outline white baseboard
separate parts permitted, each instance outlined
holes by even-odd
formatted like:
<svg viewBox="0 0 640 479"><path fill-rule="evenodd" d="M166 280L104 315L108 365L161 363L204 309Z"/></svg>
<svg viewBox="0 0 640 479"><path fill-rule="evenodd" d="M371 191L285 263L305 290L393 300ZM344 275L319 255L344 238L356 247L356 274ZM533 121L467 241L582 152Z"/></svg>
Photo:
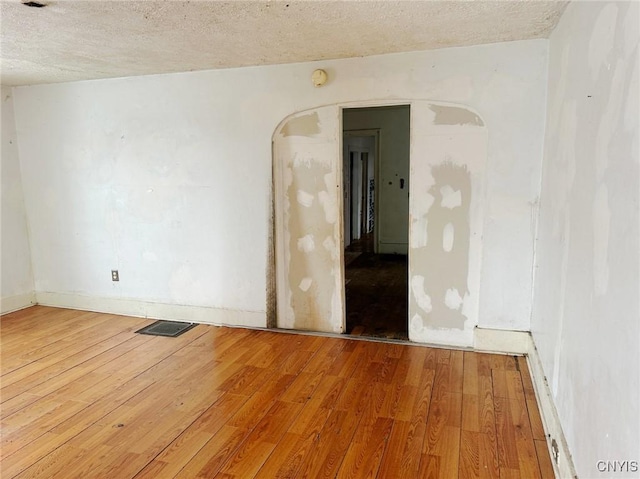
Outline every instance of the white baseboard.
<svg viewBox="0 0 640 479"><path fill-rule="evenodd" d="M26 308L32 306L36 304L36 297L35 292L31 292L23 294L6 297L2 297L0 300L0 314L4 314Z"/></svg>
<svg viewBox="0 0 640 479"><path fill-rule="evenodd" d="M143 301L133 299L98 297L68 293L36 292L37 303L41 305L123 315L156 319L196 322L206 324L265 328L266 324L266 312L236 310L202 306L191 306Z"/></svg>
<svg viewBox="0 0 640 479"><path fill-rule="evenodd" d="M547 440L547 444L551 456L555 474L557 478L564 479L573 479L577 477L570 451L564 435L561 423L554 403L552 394L536 347L532 337L530 335L530 349L527 356L529 368L532 376L535 391ZM551 445L554 440L557 447L557 460L554 461L554 453L551 449Z"/></svg>
<svg viewBox="0 0 640 479"><path fill-rule="evenodd" d="M525 331L516 331L480 328L474 328L474 349L478 351L524 355L529 353L531 342L531 336L529 332Z"/></svg>

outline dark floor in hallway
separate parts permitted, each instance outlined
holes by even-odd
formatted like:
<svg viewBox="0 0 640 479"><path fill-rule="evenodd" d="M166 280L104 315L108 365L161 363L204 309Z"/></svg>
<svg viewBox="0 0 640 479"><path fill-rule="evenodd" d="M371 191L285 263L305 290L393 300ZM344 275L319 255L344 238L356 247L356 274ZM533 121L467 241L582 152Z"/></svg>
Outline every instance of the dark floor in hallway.
<svg viewBox="0 0 640 479"><path fill-rule="evenodd" d="M408 272L406 255L383 255L364 252L357 255L351 253L346 266L346 297L347 333L356 335L408 340L407 304L408 297L407 282Z"/></svg>

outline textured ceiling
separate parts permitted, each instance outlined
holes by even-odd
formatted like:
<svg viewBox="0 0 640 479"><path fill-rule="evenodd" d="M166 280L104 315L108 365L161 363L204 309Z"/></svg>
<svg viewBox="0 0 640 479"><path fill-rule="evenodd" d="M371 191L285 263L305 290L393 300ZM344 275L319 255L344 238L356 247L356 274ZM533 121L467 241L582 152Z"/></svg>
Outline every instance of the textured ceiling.
<svg viewBox="0 0 640 479"><path fill-rule="evenodd" d="M1 82L6 85L20 85L198 70L319 60L548 37L566 6L566 2L508 1L353 1L190 1L86 1L36 0L47 5L43 8L31 8L21 4L21 0L1 0Z"/></svg>

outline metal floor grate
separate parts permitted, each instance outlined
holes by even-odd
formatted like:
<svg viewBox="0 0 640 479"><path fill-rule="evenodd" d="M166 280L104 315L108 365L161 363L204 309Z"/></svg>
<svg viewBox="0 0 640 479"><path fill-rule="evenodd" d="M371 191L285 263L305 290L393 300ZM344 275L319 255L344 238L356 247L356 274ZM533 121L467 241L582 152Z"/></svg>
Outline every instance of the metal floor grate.
<svg viewBox="0 0 640 479"><path fill-rule="evenodd" d="M137 331L135 333L171 337L176 337L195 327L198 324L170 321L156 321L156 322Z"/></svg>

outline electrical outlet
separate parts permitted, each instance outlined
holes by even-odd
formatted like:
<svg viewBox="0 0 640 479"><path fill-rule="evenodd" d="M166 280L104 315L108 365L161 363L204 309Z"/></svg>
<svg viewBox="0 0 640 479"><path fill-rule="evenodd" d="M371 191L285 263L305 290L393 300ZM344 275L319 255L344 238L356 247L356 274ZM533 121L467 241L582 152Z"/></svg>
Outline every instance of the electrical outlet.
<svg viewBox="0 0 640 479"><path fill-rule="evenodd" d="M551 445L551 447L553 458L556 464L558 463L558 458L559 454L558 445L555 439L553 439Z"/></svg>
<svg viewBox="0 0 640 479"><path fill-rule="evenodd" d="M118 270L111 270L111 275L113 283L114 282L118 282L119 280L119 274Z"/></svg>

